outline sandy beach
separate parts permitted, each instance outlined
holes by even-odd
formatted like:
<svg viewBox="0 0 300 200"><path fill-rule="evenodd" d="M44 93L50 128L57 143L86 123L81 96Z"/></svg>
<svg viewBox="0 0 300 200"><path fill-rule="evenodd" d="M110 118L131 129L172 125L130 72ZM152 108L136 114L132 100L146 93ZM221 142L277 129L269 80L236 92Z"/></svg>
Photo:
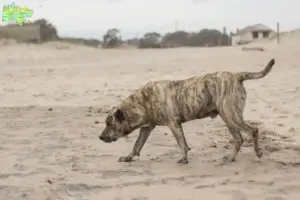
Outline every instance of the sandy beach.
<svg viewBox="0 0 300 200"><path fill-rule="evenodd" d="M194 48L152 49L143 50L133 49L118 49L104 50L66 44L50 43L41 45L15 44L5 45L0 43L0 103L0 200L169 200L196 200L203 199L238 200L300 200L300 66L299 62L300 48L300 34L296 32L284 37L279 45L274 41L263 42L255 44L265 48L265 51L242 51L240 47ZM137 137L137 130L126 139L121 139L115 143L107 144L97 139L103 128L107 110L122 100L133 91L151 80L170 79L181 79L219 70L230 71L260 71L271 58L275 58L276 63L270 74L262 79L244 82L248 93L244 115L246 120L260 128L260 142L264 155L260 160L255 157L251 141L245 141L235 162L226 164L222 163L222 157L232 149L232 138L220 118L191 121L183 125L188 144L191 148L188 165L180 165L176 163L181 154L175 140L167 127L156 127L142 151L141 156L130 163L118 163L118 158L130 152ZM245 139L250 138L246 133L242 133Z"/></svg>

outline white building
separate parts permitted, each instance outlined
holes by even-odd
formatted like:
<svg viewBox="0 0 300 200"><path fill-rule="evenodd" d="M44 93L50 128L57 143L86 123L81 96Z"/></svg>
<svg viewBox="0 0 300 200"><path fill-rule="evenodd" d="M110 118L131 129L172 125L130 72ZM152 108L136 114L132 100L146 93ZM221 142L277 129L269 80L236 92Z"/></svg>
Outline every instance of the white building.
<svg viewBox="0 0 300 200"><path fill-rule="evenodd" d="M238 45L250 43L254 41L260 40L263 39L269 39L275 36L276 34L276 32L268 27L262 24L254 24L256 25L251 25L246 27L241 30L238 30L237 33L233 34L232 33L231 39L232 45Z"/></svg>

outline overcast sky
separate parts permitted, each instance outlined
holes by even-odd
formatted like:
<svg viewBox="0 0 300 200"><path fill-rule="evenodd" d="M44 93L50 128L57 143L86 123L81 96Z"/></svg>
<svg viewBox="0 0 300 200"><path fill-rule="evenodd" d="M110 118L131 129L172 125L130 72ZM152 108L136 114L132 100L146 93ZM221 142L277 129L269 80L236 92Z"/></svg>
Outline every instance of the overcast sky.
<svg viewBox="0 0 300 200"><path fill-rule="evenodd" d="M197 31L203 28L213 28L221 30L223 26L226 26L228 31L234 31L238 28L242 28L247 25L259 23L263 23L271 28L276 29L276 22L280 22L281 28L283 31L300 28L300 0L71 0L14 0L15 4L22 6L27 6L35 11L31 20L39 18L46 18L57 27L60 36L77 36L89 38L101 38L105 30L116 27L120 29L123 38L135 37L136 35L141 36L148 31L155 31L164 33L175 30L176 25L175 21L177 21L177 29L189 31ZM5 4L14 2L9 0L1 0L1 7Z"/></svg>

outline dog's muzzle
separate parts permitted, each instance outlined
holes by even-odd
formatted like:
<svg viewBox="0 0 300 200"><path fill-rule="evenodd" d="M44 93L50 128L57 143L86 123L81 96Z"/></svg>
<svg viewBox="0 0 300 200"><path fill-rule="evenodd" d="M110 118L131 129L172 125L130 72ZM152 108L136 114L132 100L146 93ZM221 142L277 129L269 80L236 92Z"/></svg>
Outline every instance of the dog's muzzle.
<svg viewBox="0 0 300 200"><path fill-rule="evenodd" d="M106 136L100 136L99 139L107 143L110 143L115 141L118 139L115 137L111 137L113 138Z"/></svg>

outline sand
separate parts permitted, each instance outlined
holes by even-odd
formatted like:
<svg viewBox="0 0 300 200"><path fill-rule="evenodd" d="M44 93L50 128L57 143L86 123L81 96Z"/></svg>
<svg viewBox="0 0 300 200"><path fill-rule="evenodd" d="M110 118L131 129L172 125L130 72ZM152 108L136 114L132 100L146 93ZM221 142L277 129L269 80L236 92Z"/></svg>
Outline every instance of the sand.
<svg viewBox="0 0 300 200"><path fill-rule="evenodd" d="M2 44L0 55L0 103L0 200L151 200L192 200L207 199L238 200L298 200L300 196L300 72L299 60L300 50L299 44L300 34L286 37L279 46L275 41L258 44L266 49L262 52L243 52L240 47L156 49L152 50L123 49L109 50L94 49L57 43L51 43L42 45ZM98 137L103 128L107 110L119 102L133 91L151 80L168 79L181 79L219 70L242 71L260 71L273 56L277 61L270 75L262 79L245 82L248 94L244 115L246 120L260 128L260 141L264 154L260 160L255 157L251 141L247 140L243 145L236 162L224 164L221 157L231 152L232 144L231 137L220 118L191 121L183 125L188 144L191 148L188 165L180 165L176 163L181 154L175 140L167 127L157 127L148 140L139 158L130 163L118 163L118 158L130 152L137 137L137 131L133 132L128 139L121 139L115 143L107 144L100 141ZM244 138L249 138L248 134L243 133Z"/></svg>

